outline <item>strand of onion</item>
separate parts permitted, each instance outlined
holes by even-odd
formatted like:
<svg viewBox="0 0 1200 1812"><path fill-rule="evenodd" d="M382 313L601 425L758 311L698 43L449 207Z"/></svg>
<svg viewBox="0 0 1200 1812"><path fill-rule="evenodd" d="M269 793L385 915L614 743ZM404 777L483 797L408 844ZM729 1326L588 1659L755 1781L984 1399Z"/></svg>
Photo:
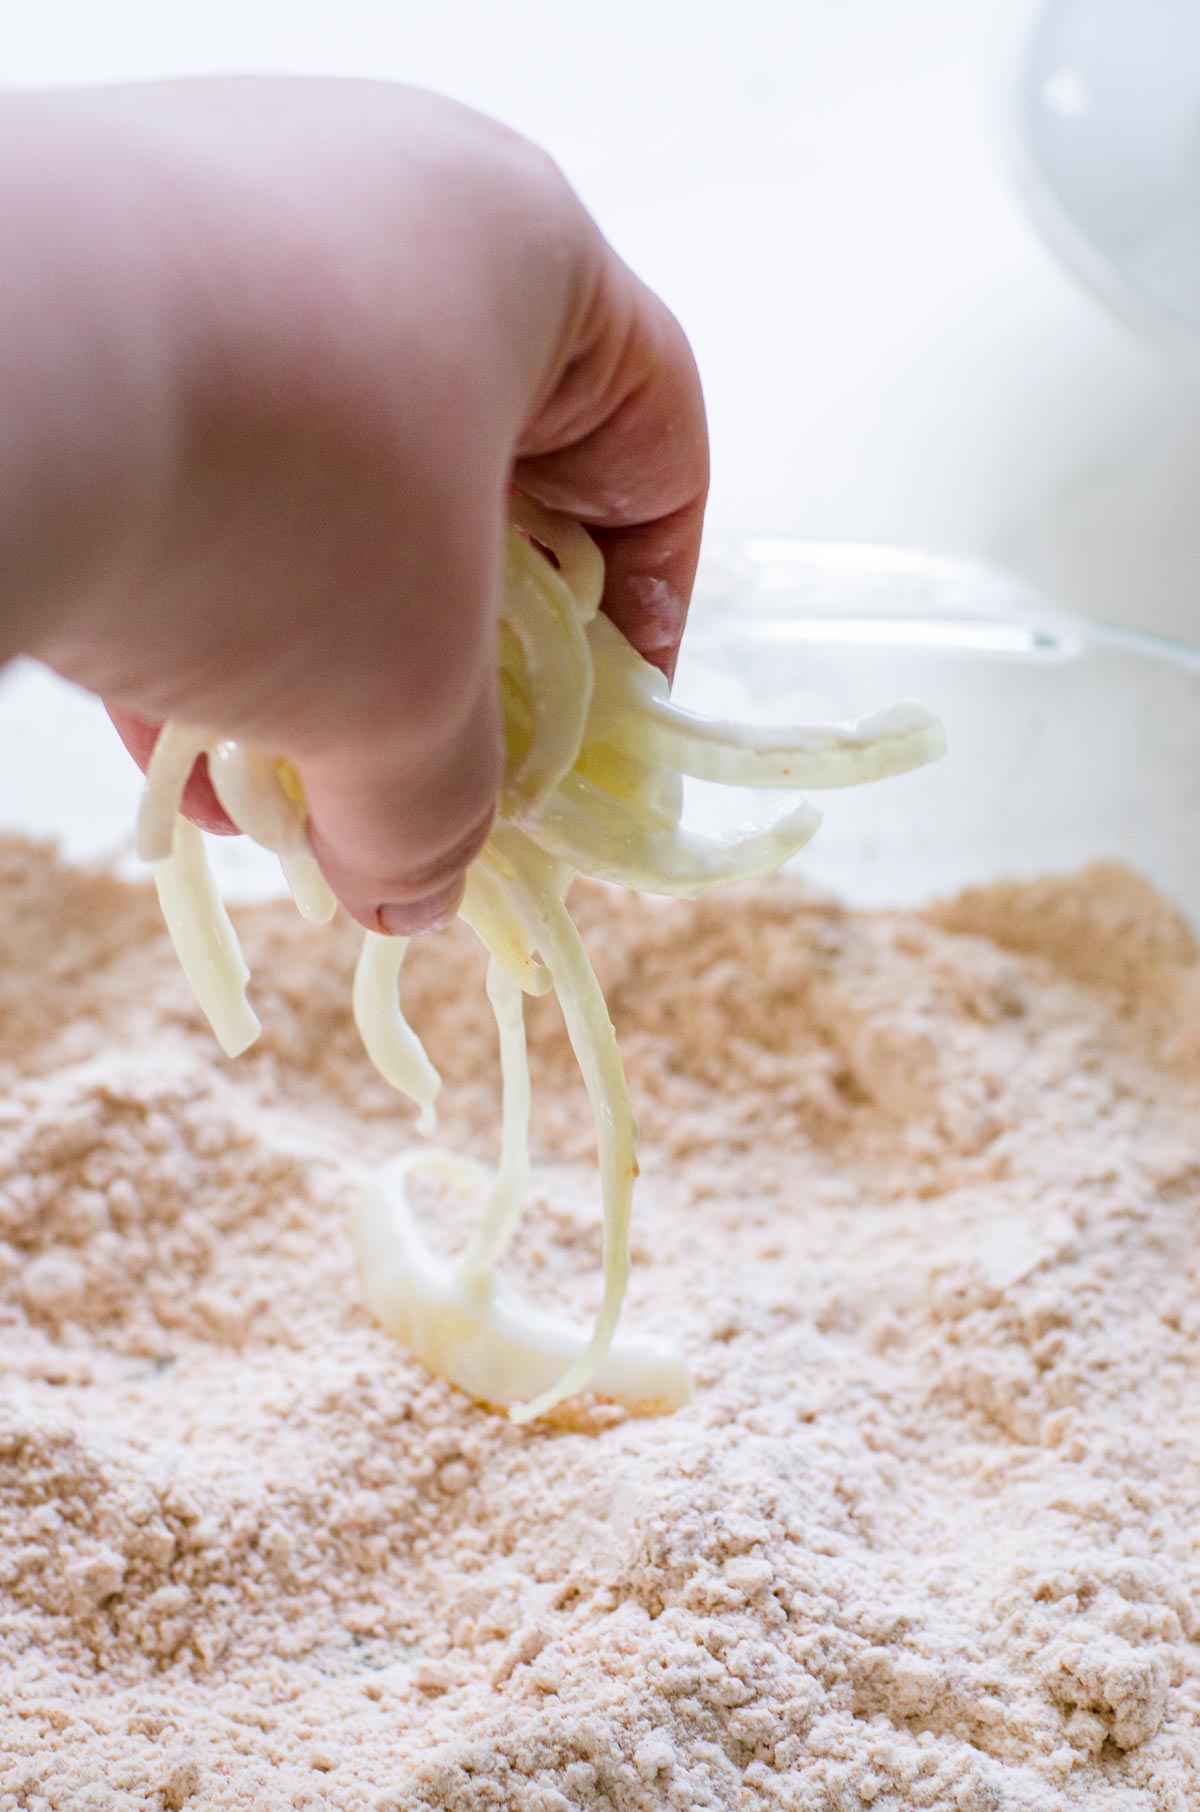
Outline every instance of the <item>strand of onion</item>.
<svg viewBox="0 0 1200 1812"><path fill-rule="evenodd" d="M178 815L174 822L173 843L170 855L153 863L153 877L163 916L186 978L224 1053L231 1058L242 1054L257 1038L262 1027L245 995L250 977L235 931L208 865L202 832L188 820Z"/></svg>
<svg viewBox="0 0 1200 1812"><path fill-rule="evenodd" d="M579 621L586 625L594 619L599 609L605 582L604 560L599 548L587 530L571 519L551 512L521 494L515 494L509 501L509 522L547 548L557 564L557 573L571 597Z"/></svg>
<svg viewBox="0 0 1200 1812"><path fill-rule="evenodd" d="M604 1226L602 1300L586 1347L554 1387L511 1411L512 1420L523 1423L547 1412L567 1397L587 1388L613 1341L629 1273L629 1237L633 1185L638 1172L636 1156L637 1127L629 1102L624 1070L606 1003L578 932L559 897L561 878L553 861L519 832L500 826L493 834L493 843L510 870L513 904L551 973L571 1044L580 1068L596 1124Z"/></svg>
<svg viewBox="0 0 1200 1812"><path fill-rule="evenodd" d="M581 746L593 688L593 667L590 648L571 592L545 558L514 530L510 530L505 553L505 584L501 606L501 621L520 647L522 659L521 687L536 731L522 760L507 782L506 793L529 809L547 795L572 767Z"/></svg>
<svg viewBox="0 0 1200 1812"><path fill-rule="evenodd" d="M777 803L759 815L715 836L646 820L573 771L536 815L519 821L541 848L588 876L642 892L688 897L771 873L803 848L819 828L820 814L807 800Z"/></svg>
<svg viewBox="0 0 1200 1812"><path fill-rule="evenodd" d="M167 723L162 726L151 753L146 770L146 784L139 811L137 826L137 851L143 860L153 863L169 858L173 848L176 815L180 808L186 784L197 759L204 753L210 738L209 732L185 724Z"/></svg>
<svg viewBox="0 0 1200 1812"><path fill-rule="evenodd" d="M479 1225L460 1263L466 1279L484 1278L493 1270L511 1240L529 1192L531 1173L529 1138L531 1087L525 1031L522 988L494 958L487 966L486 989L498 1030L502 1086L502 1127L500 1159Z"/></svg>
<svg viewBox="0 0 1200 1812"><path fill-rule="evenodd" d="M459 915L470 927L488 952L490 958L506 970L523 992L536 996L544 995L552 986L549 972L532 951L502 881L488 869L485 859L473 863L468 870Z"/></svg>
<svg viewBox="0 0 1200 1812"><path fill-rule="evenodd" d="M330 923L337 910L337 900L320 869L310 847L306 811L284 786L278 760L265 752L224 738L210 745L207 751L210 779L219 802L241 832L276 855L298 911L310 923Z"/></svg>
<svg viewBox="0 0 1200 1812"><path fill-rule="evenodd" d="M659 675L646 664L608 618L598 616L587 631L597 676L584 747L594 740L605 741L644 760L702 780L740 787L796 791L846 788L906 773L945 753L945 730L938 719L921 707L907 702L849 722L806 726L760 727L706 718L672 702Z"/></svg>
<svg viewBox="0 0 1200 1812"><path fill-rule="evenodd" d="M408 1096L425 1109L431 1110L440 1090L441 1078L403 1014L399 999L400 974L411 939L367 931L355 970L352 999L356 1026L372 1064L392 1087Z"/></svg>

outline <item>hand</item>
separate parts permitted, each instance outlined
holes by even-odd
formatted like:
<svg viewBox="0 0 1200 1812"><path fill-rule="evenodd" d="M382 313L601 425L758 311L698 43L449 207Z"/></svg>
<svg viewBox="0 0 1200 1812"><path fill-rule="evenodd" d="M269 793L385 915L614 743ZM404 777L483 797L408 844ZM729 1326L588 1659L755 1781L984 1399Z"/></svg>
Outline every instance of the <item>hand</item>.
<svg viewBox="0 0 1200 1812"><path fill-rule="evenodd" d="M420 929L447 917L493 816L501 767L494 633L508 486L592 525L607 557L606 609L647 657L672 671L694 574L708 474L703 407L693 360L678 323L614 255L555 167L526 141L453 103L403 87L336 81L234 79L3 99L0 105L0 221L7 250L0 279L0 570L6 604L0 656L28 651L105 698L128 745L144 766L159 723L170 716L285 752L297 763L309 802L314 849L335 890L360 922L396 932ZM189 813L208 828L229 828L199 768L186 795Z"/></svg>

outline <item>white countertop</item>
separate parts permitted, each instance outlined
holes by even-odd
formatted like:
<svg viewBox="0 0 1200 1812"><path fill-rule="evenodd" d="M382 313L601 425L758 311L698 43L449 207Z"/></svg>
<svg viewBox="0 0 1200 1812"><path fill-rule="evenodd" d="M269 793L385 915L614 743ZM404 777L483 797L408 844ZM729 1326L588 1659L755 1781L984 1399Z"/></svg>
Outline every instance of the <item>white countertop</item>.
<svg viewBox="0 0 1200 1812"><path fill-rule="evenodd" d="M239 69L356 73L411 80L451 93L503 118L552 150L621 252L673 305L694 340L707 389L714 447L713 527L913 544L998 561L1078 610L1200 638L1200 398L1075 287L1035 237L1006 186L994 113L1014 8L987 0L638 0L609 0L602 9L552 0L133 0L48 0L5 21L5 76L11 84L69 83Z"/></svg>

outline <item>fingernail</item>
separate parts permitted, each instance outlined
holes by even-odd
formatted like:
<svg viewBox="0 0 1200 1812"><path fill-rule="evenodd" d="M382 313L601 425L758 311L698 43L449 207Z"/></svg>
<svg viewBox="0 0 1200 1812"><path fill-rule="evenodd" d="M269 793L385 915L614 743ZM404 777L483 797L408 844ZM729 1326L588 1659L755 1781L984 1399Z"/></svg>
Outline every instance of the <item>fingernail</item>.
<svg viewBox="0 0 1200 1812"><path fill-rule="evenodd" d="M456 915L463 896L464 882L461 878L414 901L385 903L379 907L377 915L380 931L395 936L411 936L420 933L440 930L450 923Z"/></svg>

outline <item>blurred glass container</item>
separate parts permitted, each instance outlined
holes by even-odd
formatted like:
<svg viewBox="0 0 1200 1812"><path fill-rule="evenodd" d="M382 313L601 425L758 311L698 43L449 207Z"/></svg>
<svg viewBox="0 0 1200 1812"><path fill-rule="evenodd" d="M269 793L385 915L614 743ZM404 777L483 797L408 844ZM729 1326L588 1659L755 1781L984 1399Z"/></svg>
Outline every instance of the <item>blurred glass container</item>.
<svg viewBox="0 0 1200 1812"><path fill-rule="evenodd" d="M1026 878L1107 857L1120 858L1152 880L1200 924L1200 652L1139 634L1098 626L1051 609L1011 580L979 566L900 550L758 539L709 551L680 668L676 696L701 711L764 723L858 715L907 697L938 711L948 729L949 753L943 761L915 774L863 788L812 795L825 813L823 827L796 865L855 904L910 904L999 877ZM702 816L716 818L715 788L703 788Z"/></svg>
<svg viewBox="0 0 1200 1812"><path fill-rule="evenodd" d="M709 714L768 724L860 715L908 697L937 710L947 724L950 754L928 770L860 789L814 794L826 821L796 866L855 905L911 904L976 883L1067 870L1100 857L1120 858L1155 882L1200 925L1200 651L1094 625L1050 609L1013 582L978 566L889 548L753 539L708 547L675 691L680 701ZM112 861L136 873L131 839L141 783L98 704L28 663L16 663L0 682L0 820L8 829L57 839L74 859ZM216 839L212 845L221 882L234 898L280 891L277 865L244 839ZM707 827L746 816L757 796L689 782L687 818Z"/></svg>
<svg viewBox="0 0 1200 1812"><path fill-rule="evenodd" d="M1200 376L1200 2L1193 0L1024 0L1004 92L1004 128L1017 186L1034 222L1057 255L1098 298L1192 373Z"/></svg>

